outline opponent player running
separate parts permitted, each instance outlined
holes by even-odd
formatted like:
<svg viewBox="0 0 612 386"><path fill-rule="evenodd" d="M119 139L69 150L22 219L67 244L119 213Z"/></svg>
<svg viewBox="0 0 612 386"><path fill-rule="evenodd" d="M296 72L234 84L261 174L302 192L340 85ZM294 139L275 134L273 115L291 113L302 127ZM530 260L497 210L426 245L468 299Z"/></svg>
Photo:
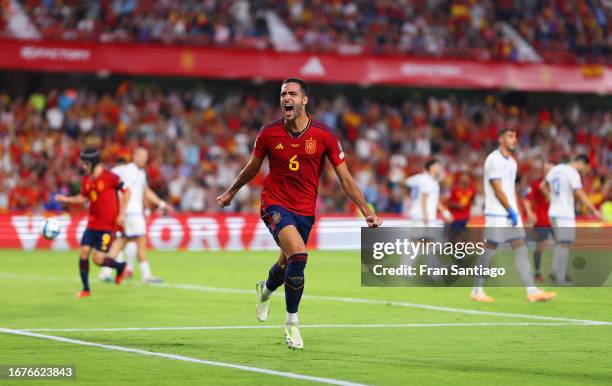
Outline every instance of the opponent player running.
<svg viewBox="0 0 612 386"><path fill-rule="evenodd" d="M144 283L159 283L163 280L152 275L146 252L146 223L144 215L144 198L161 209L171 211L171 207L158 197L149 187L144 169L148 160L148 150L138 146L133 152L133 163L118 166L112 169L120 178L126 187L130 189L131 195L126 209L124 230L121 236L113 244L110 251L110 256L116 256L124 247L127 259L127 276L131 274L135 252L137 252L140 263L141 276ZM137 250L129 249L126 244L132 241L136 242ZM105 278L111 275L109 268L104 268L101 277Z"/></svg>
<svg viewBox="0 0 612 386"><path fill-rule="evenodd" d="M559 284L567 284L566 275L569 257L569 249L576 237L576 230L574 197L578 198L596 217L601 218L601 214L589 200L582 187L580 173L586 173L589 169L589 158L585 155L578 155L568 164L558 164L549 171L545 178L545 182L541 187L542 192L551 199L548 213L551 220L556 241L554 250L551 277Z"/></svg>
<svg viewBox="0 0 612 386"><path fill-rule="evenodd" d="M361 211L369 227L378 227L382 221L369 207L347 168L344 154L338 140L328 127L312 119L305 110L309 95L307 84L303 79L289 78L282 82L280 97L283 118L264 125L258 135L251 158L228 190L216 199L221 207L228 206L239 189L258 174L264 158L268 157L270 171L264 183L261 201L261 217L274 237L281 250L278 260L270 269L267 281L256 283L257 294L256 317L262 322L268 318L271 294L284 283L287 316L285 334L287 344L290 349L303 349L303 342L298 327L298 308L304 289L304 271L307 259L306 244L315 219L314 214L319 181L325 162L325 158L329 159L334 168L343 189Z"/></svg>
<svg viewBox="0 0 612 386"><path fill-rule="evenodd" d="M526 196L523 202L528 218L534 225L536 244L534 252L534 262L535 274L534 279L539 282L543 282L544 278L541 272L541 256L547 239L552 233L551 225L548 214L549 204L547 198L542 192L540 186L544 182L544 178L554 165L550 162L546 162L543 167L543 176L534 181L530 187Z"/></svg>
<svg viewBox="0 0 612 386"><path fill-rule="evenodd" d="M524 241L525 235L521 217L518 212L515 183L517 172L517 164L512 155L516 151L517 139L515 129L501 129L498 136L499 148L491 153L486 159L484 167L485 215L485 251L479 258L477 264L487 268L491 260L495 255L498 244L509 242L514 251L515 265L527 289L527 297L530 302L551 300L557 294L553 292L546 292L539 289L534 284L528 259L528 251ZM483 288L484 277L477 277L471 295L472 300L483 302L493 302L493 298L486 295Z"/></svg>
<svg viewBox="0 0 612 386"><path fill-rule="evenodd" d="M84 289L76 294L77 298L90 296L90 289L88 280L89 268L89 257L93 248L93 259L95 264L116 269L115 283L120 284L124 275L126 264L118 262L107 255L112 241L116 226L124 221L125 211L130 195L130 190L124 187L118 176L112 173L100 163L100 153L98 149L87 148L80 153L81 165L86 174L82 179L80 195L68 196L59 194L55 196L56 201L73 204L83 204L89 199L90 203L88 225L82 237L79 260L80 275ZM121 202L118 197L118 190L122 193Z"/></svg>

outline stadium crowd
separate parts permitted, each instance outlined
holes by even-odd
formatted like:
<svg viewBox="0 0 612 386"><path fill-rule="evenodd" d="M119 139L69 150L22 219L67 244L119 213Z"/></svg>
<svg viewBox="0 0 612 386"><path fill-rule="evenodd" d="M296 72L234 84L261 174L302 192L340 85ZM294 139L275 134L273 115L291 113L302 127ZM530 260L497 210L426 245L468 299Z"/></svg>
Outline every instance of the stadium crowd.
<svg viewBox="0 0 612 386"><path fill-rule="evenodd" d="M98 93L85 89L52 90L48 92L16 97L0 92L0 210L29 211L62 210L61 206L53 200L53 192L78 193L80 178L78 164L79 148L86 145L101 146L103 161L110 165L130 158L132 148L140 144L149 148L151 156L147 172L151 187L179 210L197 212L219 212L214 198L227 187L248 158L259 127L280 114L274 95L267 99L255 94L235 93L218 100L204 90L164 90L154 85L139 85L123 82L113 92ZM311 113L335 131L348 155L349 166L367 198L379 211L400 213L406 210L408 197L403 184L407 176L421 171L424 161L434 156L442 162L446 172L442 189L447 192L460 172L468 172L478 193L473 208L473 215L482 214L482 166L487 153L495 147L498 128L507 126L517 128L521 150L517 153L521 190L525 192L530 183L539 176L544 160L559 162L578 152L587 153L595 166L591 175L583 179L593 202L598 205L612 197L612 114L608 111L588 111L578 104L536 111L506 103L496 95L467 99L451 95L384 103L365 98L355 101L343 95L320 99L313 98L309 107ZM321 184L318 206L318 213L353 211L329 165ZM243 189L228 210L257 213L263 177L260 173L253 183Z"/></svg>
<svg viewBox="0 0 612 386"><path fill-rule="evenodd" d="M355 0L322 1L318 0L294 0L283 2L268 0L202 0L133 0L115 1L25 0L21 5L44 39L206 45L266 49L272 47L267 12L273 10L294 33L301 50L347 54L373 53L380 54L402 53L411 55L512 61L525 60L519 53L515 41L502 32L502 23L508 24L547 61L570 61L608 63L612 62L612 6L605 0L419 0L377 1ZM9 1L3 3L4 8L11 6Z"/></svg>

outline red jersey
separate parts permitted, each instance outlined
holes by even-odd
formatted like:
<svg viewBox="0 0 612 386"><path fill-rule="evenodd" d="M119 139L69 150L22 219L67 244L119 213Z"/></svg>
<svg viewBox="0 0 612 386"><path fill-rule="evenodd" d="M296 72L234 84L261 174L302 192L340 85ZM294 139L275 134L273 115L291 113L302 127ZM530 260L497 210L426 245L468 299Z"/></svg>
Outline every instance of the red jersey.
<svg viewBox="0 0 612 386"><path fill-rule="evenodd" d="M536 220L535 227L550 227L551 225L550 220L548 215L549 203L544 195L540 190L540 186L544 179L545 178L539 178L529 187L527 196L525 197L532 203L533 209L536 215Z"/></svg>
<svg viewBox="0 0 612 386"><path fill-rule="evenodd" d="M461 208L454 208L449 205L449 210L453 217L454 221L469 220L470 216L470 210L476 193L475 188L471 186L464 188L457 184L455 184L451 189L450 195L449 200L448 198L449 203L453 203L461 205Z"/></svg>
<svg viewBox="0 0 612 386"><path fill-rule="evenodd" d="M122 188L122 183L119 177L115 174L106 169L96 178L89 175L83 177L81 184L81 194L89 199L90 202L88 224L86 228L96 230L114 230L116 226L116 219L119 213L119 201L117 191Z"/></svg>
<svg viewBox="0 0 612 386"><path fill-rule="evenodd" d="M263 126L256 140L253 152L254 156L261 159L268 157L270 171L264 182L262 194L262 209L274 205L279 205L295 213L306 216L314 215L320 177L322 173L326 157L335 167L345 161L345 155L337 138L327 126L310 118L306 128L295 137L285 126L283 120L277 120Z"/></svg>

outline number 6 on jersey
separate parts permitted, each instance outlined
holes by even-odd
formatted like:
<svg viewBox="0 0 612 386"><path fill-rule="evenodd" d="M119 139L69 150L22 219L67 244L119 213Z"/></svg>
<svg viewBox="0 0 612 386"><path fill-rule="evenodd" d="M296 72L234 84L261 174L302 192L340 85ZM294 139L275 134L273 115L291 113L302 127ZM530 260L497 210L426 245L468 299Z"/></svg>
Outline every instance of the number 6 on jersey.
<svg viewBox="0 0 612 386"><path fill-rule="evenodd" d="M298 154L294 155L289 159L289 169L292 171L298 171L299 169L299 163L297 160L297 155Z"/></svg>

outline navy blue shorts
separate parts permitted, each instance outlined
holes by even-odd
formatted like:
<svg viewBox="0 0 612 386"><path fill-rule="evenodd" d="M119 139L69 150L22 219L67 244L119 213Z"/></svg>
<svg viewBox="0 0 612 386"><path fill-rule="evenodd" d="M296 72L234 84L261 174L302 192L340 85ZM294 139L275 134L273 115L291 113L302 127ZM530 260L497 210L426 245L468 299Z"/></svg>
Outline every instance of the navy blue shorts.
<svg viewBox="0 0 612 386"><path fill-rule="evenodd" d="M465 229L469 220L467 219L463 220L457 220L453 221L450 225L450 229L454 231Z"/></svg>
<svg viewBox="0 0 612 386"><path fill-rule="evenodd" d="M261 217L270 232L278 244L278 234L283 227L290 225L294 225L302 238L305 245L307 244L310 232L315 221L315 216L305 216L297 214L277 205L273 205L261 210Z"/></svg>
<svg viewBox="0 0 612 386"><path fill-rule="evenodd" d="M89 246L96 250L100 251L105 253L108 252L113 240L113 232L111 231L95 230L87 228L82 237L81 246Z"/></svg>
<svg viewBox="0 0 612 386"><path fill-rule="evenodd" d="M538 241L544 241L548 239L549 235L553 236L554 238L552 227L536 227L534 228L535 234L535 240Z"/></svg>

